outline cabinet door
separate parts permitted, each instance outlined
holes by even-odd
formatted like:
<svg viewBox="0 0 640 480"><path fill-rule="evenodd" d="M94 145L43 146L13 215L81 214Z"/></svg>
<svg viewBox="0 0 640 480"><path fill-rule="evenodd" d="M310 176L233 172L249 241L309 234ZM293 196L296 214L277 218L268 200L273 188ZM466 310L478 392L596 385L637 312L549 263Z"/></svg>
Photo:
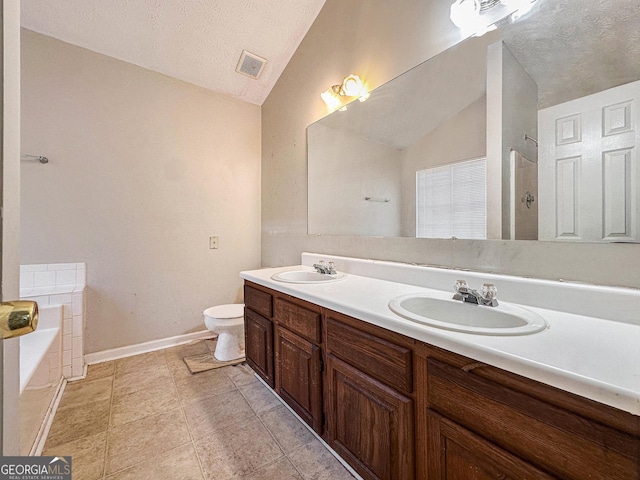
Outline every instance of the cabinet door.
<svg viewBox="0 0 640 480"><path fill-rule="evenodd" d="M271 321L261 316L250 310L245 309L245 350L246 360L250 367L260 375L270 387L274 388L273 343L273 325Z"/></svg>
<svg viewBox="0 0 640 480"><path fill-rule="evenodd" d="M413 400L404 396L393 389L333 356L327 355L328 438L331 446L341 456L365 479L410 480L415 477L414 446L414 411Z"/></svg>
<svg viewBox="0 0 640 480"><path fill-rule="evenodd" d="M279 326L276 326L276 391L293 409L303 420L317 432L321 435L323 428L322 401L321 367L322 363L321 351L319 347Z"/></svg>
<svg viewBox="0 0 640 480"><path fill-rule="evenodd" d="M428 443L427 447L428 475L429 480L548 480L555 478L501 449L484 439L472 433L455 423L429 410L428 415Z"/></svg>
<svg viewBox="0 0 640 480"><path fill-rule="evenodd" d="M475 368L481 371L483 367L459 368L430 357L427 361L428 372L426 390L428 408L527 462L564 479L583 480L587 471L591 480L639 480L639 462L638 437L631 436L569 411L475 374Z"/></svg>

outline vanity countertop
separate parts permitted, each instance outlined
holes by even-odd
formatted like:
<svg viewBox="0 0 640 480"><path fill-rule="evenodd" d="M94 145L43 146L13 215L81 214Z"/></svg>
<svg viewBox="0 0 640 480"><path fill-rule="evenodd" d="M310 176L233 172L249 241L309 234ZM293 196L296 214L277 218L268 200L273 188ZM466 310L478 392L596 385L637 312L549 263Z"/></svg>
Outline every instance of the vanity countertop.
<svg viewBox="0 0 640 480"><path fill-rule="evenodd" d="M497 336L462 333L419 324L403 318L390 311L387 305L391 299L400 295L443 291L419 286L357 275L349 273L344 280L324 284L295 284L276 281L271 278L275 273L296 269L313 271L309 266L270 268L241 272L240 276L246 280L299 298L424 342L433 345L634 414L640 416L640 324L620 322L531 306L526 307L542 316L550 327L540 333L518 336Z"/></svg>

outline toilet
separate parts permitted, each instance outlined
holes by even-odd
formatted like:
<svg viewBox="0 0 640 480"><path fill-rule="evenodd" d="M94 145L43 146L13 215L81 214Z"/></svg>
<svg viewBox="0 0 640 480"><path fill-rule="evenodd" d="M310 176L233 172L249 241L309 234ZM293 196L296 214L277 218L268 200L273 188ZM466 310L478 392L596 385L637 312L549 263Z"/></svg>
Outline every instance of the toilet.
<svg viewBox="0 0 640 480"><path fill-rule="evenodd" d="M225 304L208 308L203 312L205 325L210 331L218 334L217 344L214 353L214 357L220 361L231 361L245 357L244 327L244 304Z"/></svg>

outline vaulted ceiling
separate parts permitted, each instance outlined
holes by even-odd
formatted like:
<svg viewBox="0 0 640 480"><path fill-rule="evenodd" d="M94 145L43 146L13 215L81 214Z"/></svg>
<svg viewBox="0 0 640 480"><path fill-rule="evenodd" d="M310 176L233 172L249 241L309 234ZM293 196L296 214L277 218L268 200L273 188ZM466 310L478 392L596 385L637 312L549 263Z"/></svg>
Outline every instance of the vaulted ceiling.
<svg viewBox="0 0 640 480"><path fill-rule="evenodd" d="M22 27L106 55L224 94L258 105L262 104L324 4L326 0L22 0ZM258 80L236 72L236 67L243 49L268 60Z"/></svg>

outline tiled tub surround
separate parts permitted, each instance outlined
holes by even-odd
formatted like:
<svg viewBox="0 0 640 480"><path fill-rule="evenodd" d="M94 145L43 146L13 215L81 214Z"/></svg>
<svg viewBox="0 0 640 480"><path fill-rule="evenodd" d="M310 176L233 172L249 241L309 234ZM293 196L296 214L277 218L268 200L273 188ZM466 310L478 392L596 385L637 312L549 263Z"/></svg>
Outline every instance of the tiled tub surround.
<svg viewBox="0 0 640 480"><path fill-rule="evenodd" d="M83 377L85 366L84 361L83 334L85 318L86 263L61 263L53 264L20 265L20 299L36 301L39 306L62 305L63 311L62 340L62 375L68 379Z"/></svg>
<svg viewBox="0 0 640 480"><path fill-rule="evenodd" d="M20 337L20 408L22 413L20 417L20 455L38 454L38 449L51 413L52 403L63 383L62 371L62 353L61 334L63 315L61 305L41 307L39 311L39 321L37 330L31 334Z"/></svg>
<svg viewBox="0 0 640 480"><path fill-rule="evenodd" d="M603 287L480 273L326 255L303 253L302 265L242 272L240 277L256 283L445 349L640 416L640 326L640 291L631 289ZM545 318L549 325L547 330L533 335L502 337L462 333L420 325L397 316L388 309L389 300L400 295L433 291L451 291L455 279L465 279L472 288L479 288L483 282L492 282L498 287L498 300L524 305ZM347 279L331 284L292 284L271 280L273 273L294 269L308 269L320 259L336 262L336 270L348 273Z"/></svg>

